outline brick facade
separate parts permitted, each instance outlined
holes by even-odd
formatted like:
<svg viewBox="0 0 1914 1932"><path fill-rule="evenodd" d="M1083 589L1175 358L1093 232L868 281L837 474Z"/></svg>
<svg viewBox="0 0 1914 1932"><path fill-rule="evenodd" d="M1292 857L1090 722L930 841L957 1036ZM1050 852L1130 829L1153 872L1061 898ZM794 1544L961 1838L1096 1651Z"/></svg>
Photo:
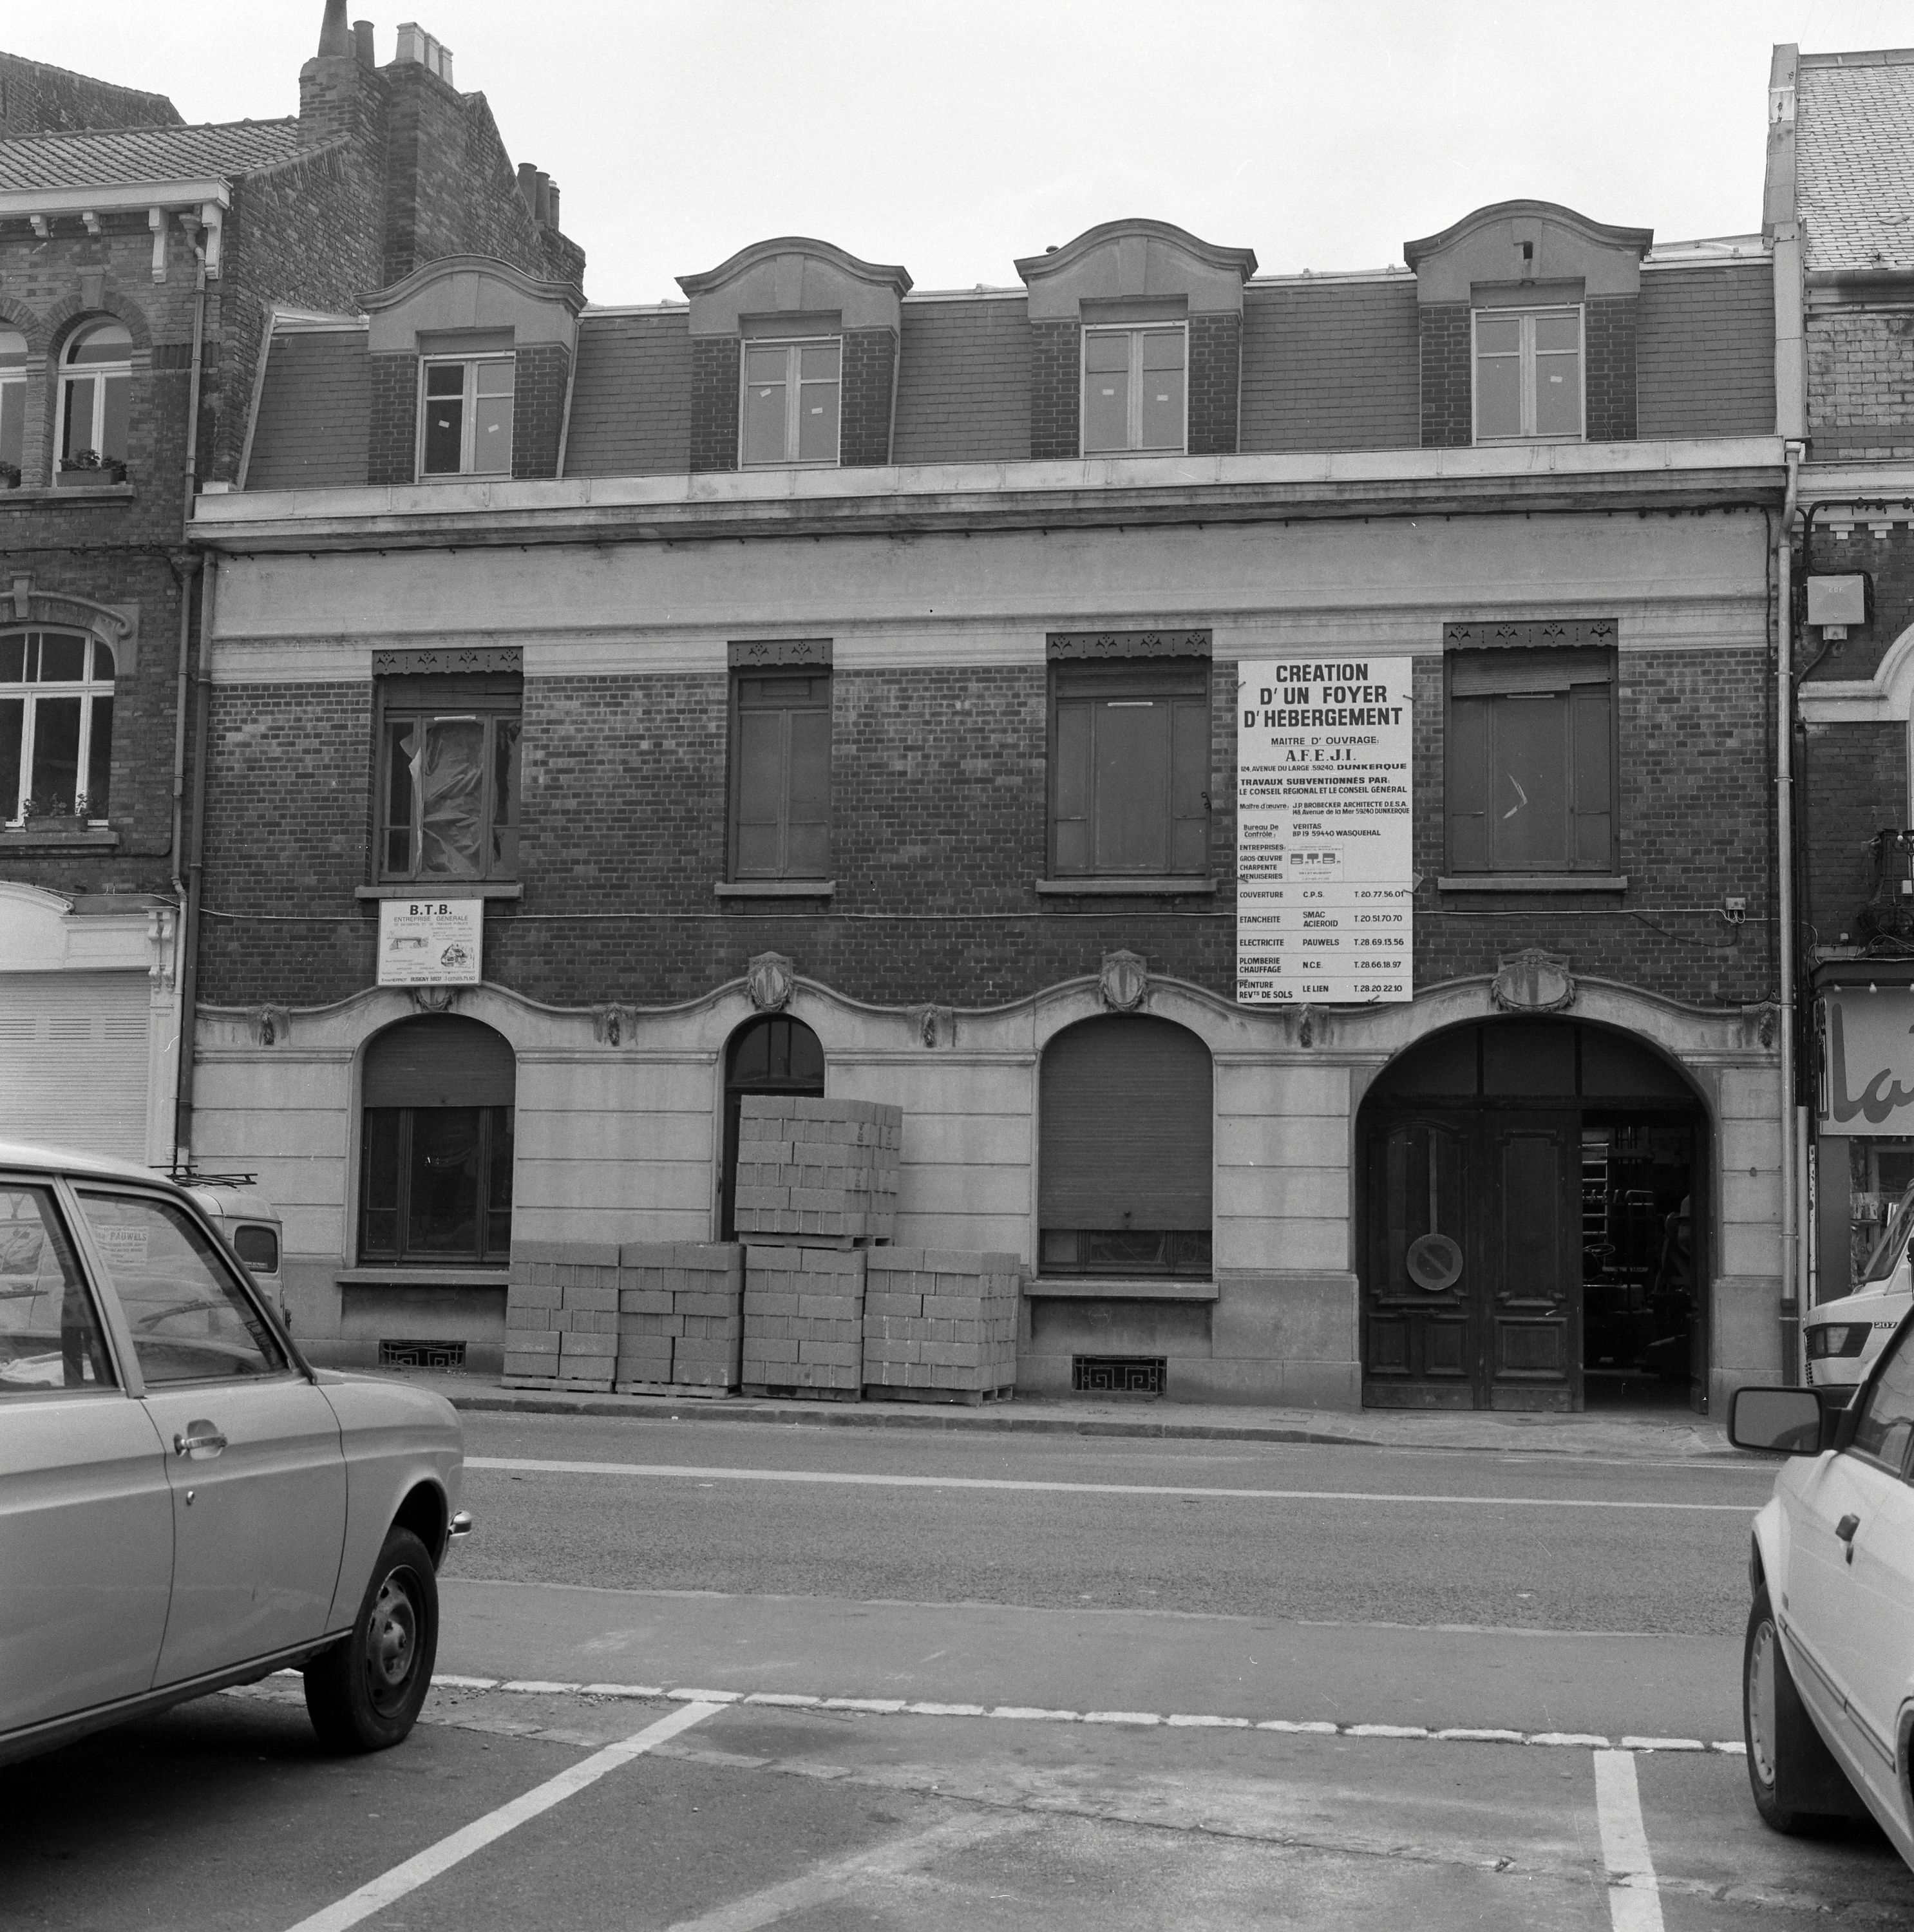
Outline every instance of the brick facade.
<svg viewBox="0 0 1914 1932"><path fill-rule="evenodd" d="M1832 310L1812 307L1806 319L1811 455L1817 462L1914 457L1914 305L1872 303Z"/></svg>
<svg viewBox="0 0 1914 1932"><path fill-rule="evenodd" d="M369 406L367 482L375 486L413 483L417 480L419 359L415 353L380 354L368 358ZM514 398L514 434L518 406Z"/></svg>
<svg viewBox="0 0 1914 1932"><path fill-rule="evenodd" d="M690 469L693 472L736 470L739 466L741 354L740 339L734 336L702 336L692 338Z"/></svg>
<svg viewBox="0 0 1914 1932"><path fill-rule="evenodd" d="M513 421L513 476L517 478L548 478L556 476L565 405L572 369L572 356L561 344L535 344L519 348L515 358Z"/></svg>
<svg viewBox="0 0 1914 1932"><path fill-rule="evenodd" d="M1190 454L1234 454L1238 449L1241 382L1242 318L1234 313L1192 316L1189 322L1188 412L1187 450Z"/></svg>
<svg viewBox="0 0 1914 1932"><path fill-rule="evenodd" d="M1076 460L1081 451L1081 329L1076 321L1042 320L1030 324L1030 409L1028 457L1033 460Z"/></svg>
<svg viewBox="0 0 1914 1932"><path fill-rule="evenodd" d="M847 331L842 339L839 464L844 467L884 466L891 461L890 442L897 353L897 338L889 328Z"/></svg>
<svg viewBox="0 0 1914 1932"><path fill-rule="evenodd" d="M1634 440L1637 433L1636 380L1637 297L1623 296L1589 298L1584 310L1585 383L1585 435L1589 442Z"/></svg>
<svg viewBox="0 0 1914 1932"><path fill-rule="evenodd" d="M1473 441L1472 311L1468 304L1421 304L1418 311L1420 377L1420 444L1424 447L1468 447Z"/></svg>

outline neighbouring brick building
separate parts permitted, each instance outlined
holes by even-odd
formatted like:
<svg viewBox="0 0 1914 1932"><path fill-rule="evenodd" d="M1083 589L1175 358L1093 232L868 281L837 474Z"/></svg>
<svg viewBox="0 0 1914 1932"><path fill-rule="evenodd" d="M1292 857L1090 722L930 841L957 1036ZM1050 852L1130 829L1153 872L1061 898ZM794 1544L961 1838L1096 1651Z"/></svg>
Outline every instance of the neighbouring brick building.
<svg viewBox="0 0 1914 1932"><path fill-rule="evenodd" d="M196 492L229 489L242 471L262 341L280 314L347 305L440 254L476 248L536 274L578 280L583 256L558 231L556 190L532 169L512 170L483 96L455 90L448 52L408 22L390 64L374 68L371 25L347 28L344 0L329 0L318 55L300 73L298 114L275 120L187 126L166 99L0 55L0 1135L79 1144L164 1165L193 1153L189 1090L178 1077L182 1004L190 1009L194 852L193 655L208 615L186 520Z"/></svg>
<svg viewBox="0 0 1914 1932"><path fill-rule="evenodd" d="M1481 208L1376 274L1262 277L1252 255L1151 220L1114 221L1019 262L1016 288L926 292L902 268L786 236L682 279L683 303L582 310L566 278L460 254L397 275L357 306L275 320L235 490L201 498L192 526L214 580L199 1069L202 1154L252 1164L287 1210L289 1294L313 1347L350 1361L395 1337L439 1337L496 1360L511 1244L710 1242L730 1232L738 1114L748 1094L808 1092L903 1109L896 1239L905 1246L1021 1256L1020 1386L1148 1385L1181 1399L1564 1408L1644 1391L1683 1402L1781 1372L1776 1177L1781 1102L1772 800L1774 525L1786 479L1775 422L1772 250L1760 235L1669 247L1547 203ZM1358 681L1400 658L1413 668L1412 998L1238 1000L1239 667ZM1305 909L1327 951L1371 941Z"/></svg>
<svg viewBox="0 0 1914 1932"><path fill-rule="evenodd" d="M1766 224L1776 240L1780 424L1802 454L1792 544L1792 660L1798 682L1799 770L1797 854L1804 998L1802 1133L1812 1137L1803 1291L1810 1303L1845 1295L1864 1277L1896 1200L1914 1178L1914 808L1910 808L1910 718L1914 716L1914 244L1904 232L1914 202L1903 135L1914 104L1914 50L1809 56L1777 47L1772 77Z"/></svg>

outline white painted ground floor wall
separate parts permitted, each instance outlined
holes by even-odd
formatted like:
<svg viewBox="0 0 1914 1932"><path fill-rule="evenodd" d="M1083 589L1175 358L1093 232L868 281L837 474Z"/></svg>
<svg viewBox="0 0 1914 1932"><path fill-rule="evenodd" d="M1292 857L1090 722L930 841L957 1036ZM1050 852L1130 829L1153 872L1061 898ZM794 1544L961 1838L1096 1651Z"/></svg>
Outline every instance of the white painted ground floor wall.
<svg viewBox="0 0 1914 1932"><path fill-rule="evenodd" d="M1394 1055L1442 1028L1497 1016L1486 978L1431 988L1406 1005L1311 1016L1305 1045L1302 1014L1244 1009L1184 982L1153 979L1142 1010L1189 1028L1209 1047L1214 1071L1214 1300L1201 1319L1166 1301L1075 1304L1026 1296L1018 1384L1028 1390L1068 1388L1071 1351L1166 1354L1172 1394L1186 1400L1353 1407L1361 1396L1354 1174L1362 1096ZM251 1169L284 1216L287 1296L298 1330L325 1360L371 1360L380 1339L465 1338L475 1366L495 1361L502 1330L502 1278L356 1268L359 1070L370 1039L418 1010L409 994L388 988L291 1016L268 1029L237 1010L206 1009L199 1020L196 1156L202 1166ZM518 1057L514 1237L537 1240L709 1240L715 1237L726 1043L755 1012L742 980L681 1006L640 1012L610 1043L586 1010L556 1010L488 985L459 994L455 1010L497 1030ZM872 1008L800 979L787 1010L814 1029L825 1049L828 1094L898 1105L906 1117L896 1240L902 1245L1036 1254L1040 1056L1057 1032L1105 1011L1097 981L1085 977L1004 1008L958 1013L928 1047L910 1011ZM1582 980L1568 1018L1619 1028L1680 1066L1708 1114L1711 1399L1718 1405L1738 1382L1779 1380L1778 1057L1761 1013L1690 1008L1607 982Z"/></svg>

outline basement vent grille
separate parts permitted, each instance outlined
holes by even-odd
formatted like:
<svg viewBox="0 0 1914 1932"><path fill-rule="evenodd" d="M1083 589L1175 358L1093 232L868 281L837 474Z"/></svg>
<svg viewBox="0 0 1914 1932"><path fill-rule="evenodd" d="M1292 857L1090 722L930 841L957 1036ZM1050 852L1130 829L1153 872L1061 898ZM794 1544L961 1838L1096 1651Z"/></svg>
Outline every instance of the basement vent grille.
<svg viewBox="0 0 1914 1932"><path fill-rule="evenodd" d="M461 1369L465 1366L466 1347L465 1340L382 1339L379 1345L378 1365L381 1367L406 1367L424 1369Z"/></svg>
<svg viewBox="0 0 1914 1932"><path fill-rule="evenodd" d="M1078 1356L1072 1358L1072 1388L1077 1392L1161 1396L1165 1392L1167 1358L1136 1356Z"/></svg>

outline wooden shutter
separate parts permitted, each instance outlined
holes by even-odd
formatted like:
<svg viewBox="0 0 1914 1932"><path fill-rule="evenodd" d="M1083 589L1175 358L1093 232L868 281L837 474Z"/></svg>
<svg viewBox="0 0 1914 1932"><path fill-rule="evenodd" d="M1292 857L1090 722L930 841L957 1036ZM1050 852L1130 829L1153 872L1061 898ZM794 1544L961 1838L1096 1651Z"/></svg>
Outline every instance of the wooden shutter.
<svg viewBox="0 0 1914 1932"><path fill-rule="evenodd" d="M455 1016L438 1016L403 1021L376 1036L367 1050L362 1083L362 1104L368 1108L478 1108L514 1105L515 1057L508 1041L479 1022Z"/></svg>
<svg viewBox="0 0 1914 1932"><path fill-rule="evenodd" d="M736 878L823 878L829 872L831 710L829 674L741 678L738 682L734 766L734 868Z"/></svg>
<svg viewBox="0 0 1914 1932"><path fill-rule="evenodd" d="M1572 863L1579 867L1609 872L1614 866L1612 691L1606 681L1575 686L1570 702L1572 773Z"/></svg>
<svg viewBox="0 0 1914 1932"><path fill-rule="evenodd" d="M1095 863L1097 872L1160 874L1167 869L1170 704L1162 699L1117 698L1102 701L1094 710Z"/></svg>
<svg viewBox="0 0 1914 1932"><path fill-rule="evenodd" d="M1178 874L1204 874L1208 870L1208 800L1210 782L1210 707L1207 697L1178 700L1172 708L1168 871Z"/></svg>
<svg viewBox="0 0 1914 1932"><path fill-rule="evenodd" d="M1058 1035L1045 1050L1041 1068L1040 1220L1044 1228L1209 1231L1212 1222L1212 1076L1209 1052L1196 1035L1169 1022L1144 1016L1112 1016L1087 1021Z"/></svg>
<svg viewBox="0 0 1914 1932"><path fill-rule="evenodd" d="M1059 698L1056 707L1053 784L1054 866L1058 874L1087 872L1092 868L1090 806L1094 790L1092 778L1093 704L1084 698Z"/></svg>

